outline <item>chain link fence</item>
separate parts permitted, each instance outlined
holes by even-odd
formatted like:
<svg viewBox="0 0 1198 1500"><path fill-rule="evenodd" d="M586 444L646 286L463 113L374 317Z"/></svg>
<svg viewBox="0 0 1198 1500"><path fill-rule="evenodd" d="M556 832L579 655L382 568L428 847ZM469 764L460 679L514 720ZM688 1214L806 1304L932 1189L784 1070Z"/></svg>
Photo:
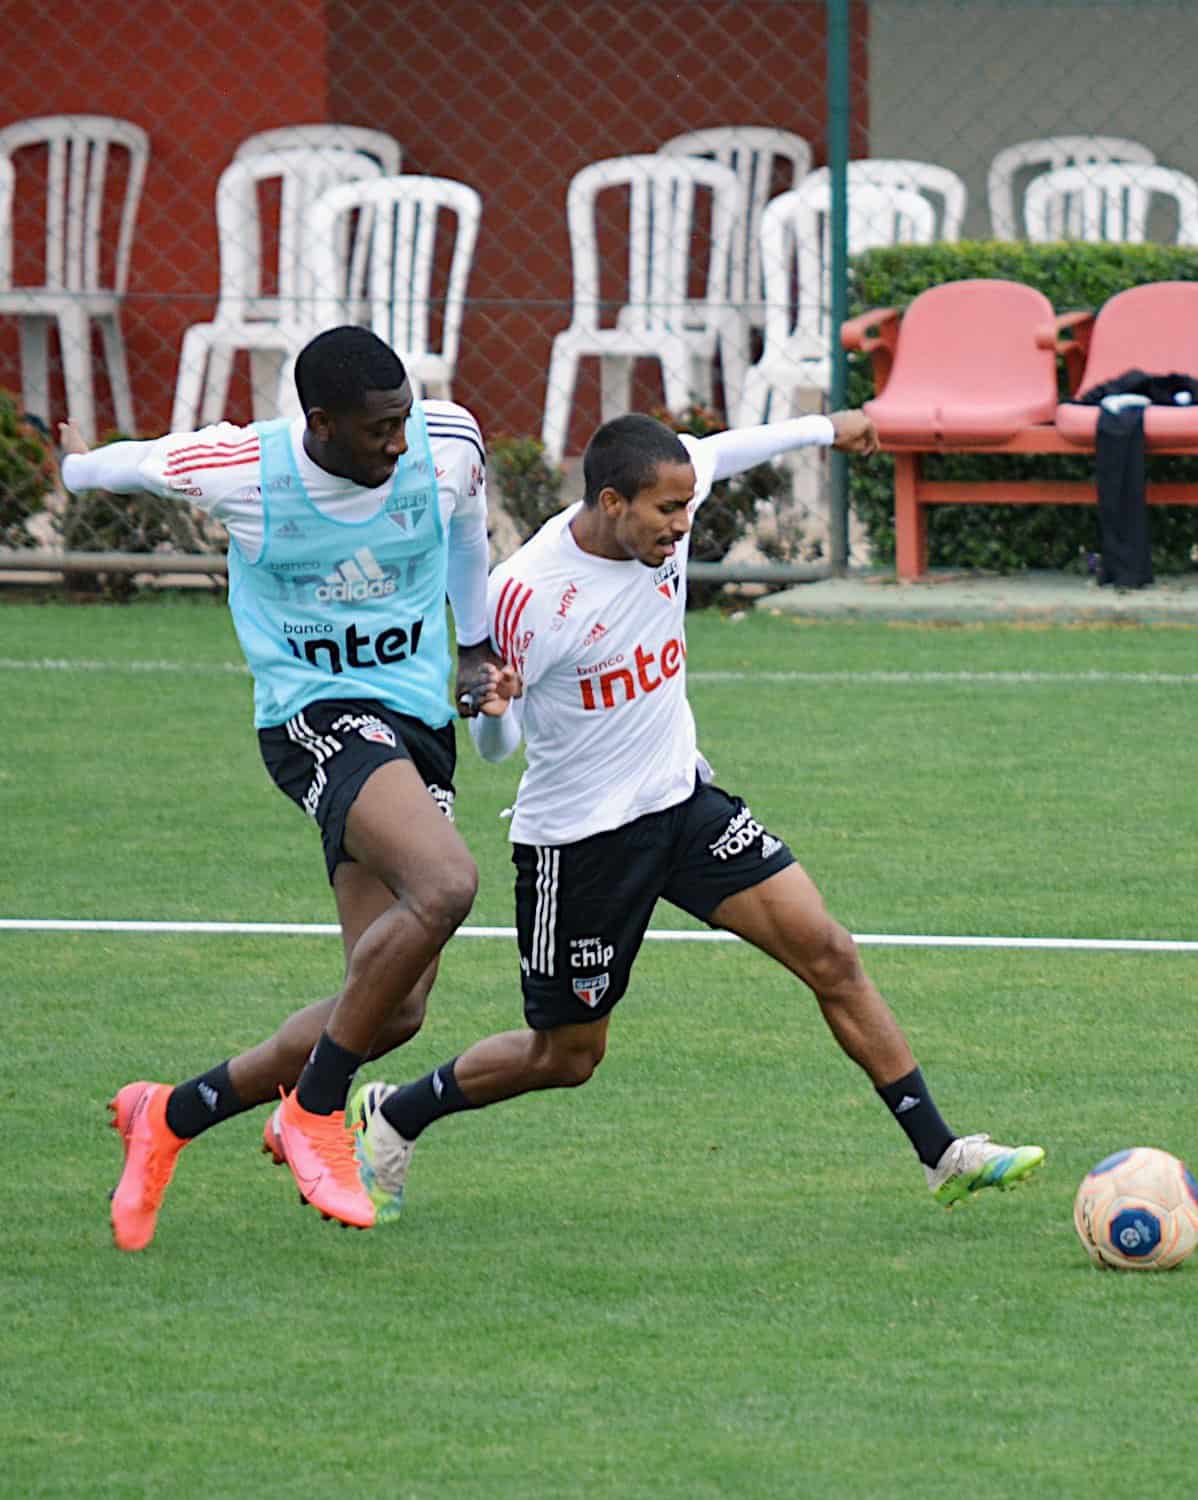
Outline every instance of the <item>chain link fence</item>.
<svg viewBox="0 0 1198 1500"><path fill-rule="evenodd" d="M1186 242L1198 236L1198 153L1188 108L1198 9L1186 3L1001 3L997 0L675 0L671 3L398 4L396 0L218 0L202 7L170 0L42 6L4 0L6 48L0 67L0 403L0 576L87 566L96 577L168 569L185 552L193 570L220 570L219 528L121 498L66 498L56 486L53 433L69 411L93 441L292 412L289 361L311 333L339 321L367 322L398 348L428 396L452 396L478 416L491 448L496 553L508 551L543 511L576 496L577 456L598 420L632 406L696 432L826 407L839 356L830 330L838 231L831 121L847 111L846 253L905 242L1069 240ZM708 508L696 559L773 579L826 563L837 516L824 459L805 454L730 490ZM1071 162L1092 175L1106 162L1163 169L1144 193L1116 184L1097 209L1076 186L1047 195L1035 185ZM852 558L868 560L869 536L854 522ZM848 88L828 101L838 62Z"/></svg>

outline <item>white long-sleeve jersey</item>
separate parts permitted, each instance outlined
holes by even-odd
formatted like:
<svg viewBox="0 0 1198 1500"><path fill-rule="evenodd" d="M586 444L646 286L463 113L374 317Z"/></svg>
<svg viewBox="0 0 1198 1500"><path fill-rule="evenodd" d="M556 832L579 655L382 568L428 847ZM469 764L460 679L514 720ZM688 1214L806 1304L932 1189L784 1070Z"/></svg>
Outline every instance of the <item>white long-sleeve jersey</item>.
<svg viewBox="0 0 1198 1500"><path fill-rule="evenodd" d="M710 775L698 751L694 721L686 691L685 603L689 533L660 567L651 569L637 560L617 561L588 554L576 542L570 525L582 506L577 503L546 523L525 545L492 572L488 590L488 620L493 648L520 672L524 692L503 717L470 721L480 753L494 760L512 752L522 731L528 757L511 826L512 841L540 845L568 844L677 804L691 794L697 776ZM833 426L825 417L808 417L703 439L682 436L696 474L691 516L718 480L795 447L833 442Z"/></svg>

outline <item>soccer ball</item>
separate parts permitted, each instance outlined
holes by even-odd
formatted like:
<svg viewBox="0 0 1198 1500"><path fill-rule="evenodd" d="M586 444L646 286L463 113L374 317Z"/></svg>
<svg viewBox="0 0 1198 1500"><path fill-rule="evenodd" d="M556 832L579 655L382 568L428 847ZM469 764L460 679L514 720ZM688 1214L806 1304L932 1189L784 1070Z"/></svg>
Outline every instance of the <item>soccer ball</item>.
<svg viewBox="0 0 1198 1500"><path fill-rule="evenodd" d="M1137 1147L1114 1153L1098 1163L1081 1181L1074 1203L1074 1226L1092 1262L1098 1267L1131 1270L1167 1270L1178 1266L1198 1245L1198 1182L1182 1161L1161 1149Z"/></svg>

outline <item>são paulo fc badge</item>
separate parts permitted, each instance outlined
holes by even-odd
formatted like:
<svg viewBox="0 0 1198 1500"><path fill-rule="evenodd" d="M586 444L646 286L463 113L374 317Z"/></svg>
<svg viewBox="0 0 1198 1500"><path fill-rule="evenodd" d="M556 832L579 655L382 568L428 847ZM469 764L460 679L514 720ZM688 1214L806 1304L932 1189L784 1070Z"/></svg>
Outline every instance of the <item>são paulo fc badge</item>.
<svg viewBox="0 0 1198 1500"><path fill-rule="evenodd" d="M593 1009L601 1000L609 985L609 976L606 972L599 975L573 978L572 985L574 994L580 1001Z"/></svg>
<svg viewBox="0 0 1198 1500"><path fill-rule="evenodd" d="M396 746L396 737L391 728L377 718L369 718L359 725L359 733L362 738L393 748Z"/></svg>
<svg viewBox="0 0 1198 1500"><path fill-rule="evenodd" d="M652 574L652 579L655 589L667 600L672 601L677 595L679 588L679 565L676 557L672 557Z"/></svg>

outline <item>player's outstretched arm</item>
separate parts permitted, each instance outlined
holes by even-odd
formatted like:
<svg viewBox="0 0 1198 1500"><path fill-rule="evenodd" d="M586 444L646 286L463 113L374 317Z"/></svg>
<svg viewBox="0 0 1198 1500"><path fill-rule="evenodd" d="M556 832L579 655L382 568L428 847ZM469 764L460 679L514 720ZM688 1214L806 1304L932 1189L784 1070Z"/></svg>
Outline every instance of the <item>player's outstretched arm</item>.
<svg viewBox="0 0 1198 1500"><path fill-rule="evenodd" d="M866 456L877 451L877 436L872 422L861 411L845 410L828 415L816 414L752 427L732 429L698 440L686 440L694 459L701 493L705 491L704 476L710 474L711 484L803 447L828 446Z"/></svg>
<svg viewBox="0 0 1198 1500"><path fill-rule="evenodd" d="M64 486L74 492L97 488L123 494L147 490L167 498L179 500L184 499L161 481L148 465L161 441L121 440L94 449L89 447L75 423L69 420L59 424L59 435L62 454L61 473ZM201 502L199 508L212 509L210 504Z"/></svg>
<svg viewBox="0 0 1198 1500"><path fill-rule="evenodd" d="M139 465L154 446L150 442L122 441L91 450L73 420L59 423L59 435L62 454L61 473L64 486L74 492L90 489L105 489L115 493L131 493L146 487Z"/></svg>
<svg viewBox="0 0 1198 1500"><path fill-rule="evenodd" d="M873 422L863 411L850 409L833 412L828 417L836 434L832 446L839 450L866 456L876 453L879 448L879 439Z"/></svg>

